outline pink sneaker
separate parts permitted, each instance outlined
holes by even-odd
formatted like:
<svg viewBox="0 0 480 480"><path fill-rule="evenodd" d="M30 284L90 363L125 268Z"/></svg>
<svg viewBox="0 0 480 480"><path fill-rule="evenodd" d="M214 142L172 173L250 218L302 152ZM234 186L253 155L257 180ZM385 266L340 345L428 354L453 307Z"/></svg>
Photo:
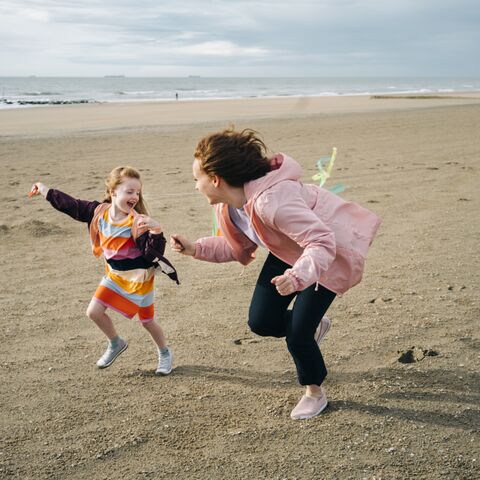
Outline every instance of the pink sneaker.
<svg viewBox="0 0 480 480"><path fill-rule="evenodd" d="M316 330L314 338L318 345L320 345L321 341L323 340L325 336L328 332L331 326L331 320L328 318L324 316L321 320L319 325Z"/></svg>
<svg viewBox="0 0 480 480"><path fill-rule="evenodd" d="M324 390L322 388L322 395L319 397L311 397L304 394L301 399L291 413L291 418L297 420L304 419L308 419L314 417L318 415L328 406L328 402L327 397Z"/></svg>

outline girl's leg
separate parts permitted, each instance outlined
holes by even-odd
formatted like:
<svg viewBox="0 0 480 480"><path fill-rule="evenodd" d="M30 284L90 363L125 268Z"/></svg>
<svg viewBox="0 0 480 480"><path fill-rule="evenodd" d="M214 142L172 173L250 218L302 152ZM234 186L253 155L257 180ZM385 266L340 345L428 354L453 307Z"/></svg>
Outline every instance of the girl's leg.
<svg viewBox="0 0 480 480"><path fill-rule="evenodd" d="M128 343L118 336L111 319L105 312L106 311L106 307L94 299L92 299L87 309L87 315L101 330L105 334L109 340L108 346L102 357L97 362L97 366L100 368L106 368L112 364L119 355L127 349Z"/></svg>
<svg viewBox="0 0 480 480"><path fill-rule="evenodd" d="M158 364L157 368L155 372L158 375L167 375L171 373L173 364L173 354L168 346L167 346L165 336L162 329L159 324L154 321L156 320L151 320L147 322L142 322L143 327L149 332L152 338L156 344L158 348Z"/></svg>
<svg viewBox="0 0 480 480"><path fill-rule="evenodd" d="M166 339L163 331L159 324L154 321L156 320L152 320L148 322L142 322L142 326L147 330L156 344L160 350L165 349L167 346Z"/></svg>
<svg viewBox="0 0 480 480"><path fill-rule="evenodd" d="M86 315L93 321L107 337L111 341L117 337L117 333L114 327L113 323L111 319L106 313L106 307L94 299L92 299L87 309Z"/></svg>

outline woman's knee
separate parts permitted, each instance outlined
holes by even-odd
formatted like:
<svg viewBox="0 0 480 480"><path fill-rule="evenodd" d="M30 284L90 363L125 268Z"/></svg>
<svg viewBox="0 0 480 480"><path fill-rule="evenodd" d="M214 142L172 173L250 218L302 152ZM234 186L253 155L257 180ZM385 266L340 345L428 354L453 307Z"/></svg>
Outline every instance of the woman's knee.
<svg viewBox="0 0 480 480"><path fill-rule="evenodd" d="M275 333L268 327L268 323L264 321L266 317L255 314L250 313L248 321L248 325L251 331L256 334L260 336L271 336Z"/></svg>

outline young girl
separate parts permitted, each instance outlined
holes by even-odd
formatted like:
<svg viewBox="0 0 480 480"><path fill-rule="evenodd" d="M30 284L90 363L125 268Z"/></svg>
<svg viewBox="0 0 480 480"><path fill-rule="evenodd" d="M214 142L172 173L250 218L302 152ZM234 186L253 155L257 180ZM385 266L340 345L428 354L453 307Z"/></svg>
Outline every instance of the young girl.
<svg viewBox="0 0 480 480"><path fill-rule="evenodd" d="M204 137L198 144L194 154L193 171L196 187L215 208L222 236L208 237L192 242L180 235L172 235L170 242L173 250L198 259L213 262L239 261L246 266L254 259L257 246L267 248L269 254L258 279L250 306L248 323L253 332L263 336L284 337L297 369L299 384L306 386L305 394L290 415L295 419L310 418L322 412L327 406L327 397L321 385L328 374L318 345L330 326L324 315L337 294L343 294L361 280L367 251L381 222L376 215L354 203L345 201L332 193L315 185L300 183L302 171L300 165L287 155L279 153L268 159L265 145L251 129L238 132L231 129ZM287 307L296 296L292 310Z"/></svg>
<svg viewBox="0 0 480 480"><path fill-rule="evenodd" d="M128 343L118 335L111 319L106 313L107 307L131 318L137 314L142 325L150 334L158 349L158 364L156 374L167 375L172 371L173 354L167 345L163 331L154 318L154 280L155 268L158 267L178 284L177 272L167 259L163 257L166 241L159 223L147 215L147 210L143 199L140 175L134 168L128 167L116 167L109 175L106 181L106 194L103 202L78 200L58 190L52 189L39 182L34 184L30 195L42 194L53 207L77 220L88 223L93 252L96 257L103 255L106 261L106 274L102 279L87 309L87 315L108 338L108 346L104 354L96 363L99 368L109 367L121 353L126 350Z"/></svg>

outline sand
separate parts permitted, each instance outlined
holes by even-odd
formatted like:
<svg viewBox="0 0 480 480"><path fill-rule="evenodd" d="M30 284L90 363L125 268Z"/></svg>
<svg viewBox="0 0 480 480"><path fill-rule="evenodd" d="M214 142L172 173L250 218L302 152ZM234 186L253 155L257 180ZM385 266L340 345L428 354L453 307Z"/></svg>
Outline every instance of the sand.
<svg viewBox="0 0 480 480"><path fill-rule="evenodd" d="M372 99L365 97L70 106L0 111L0 144L2 211L0 223L2 277L0 369L1 373L0 478L28 479L475 479L480 477L479 408L479 213L480 98L469 95L452 98L402 98ZM153 375L156 361L153 343L139 324L114 315L120 333L130 341L129 349L109 368L100 372L94 364L105 348L104 338L84 313L103 271L102 263L91 257L86 227L53 210L43 199L25 197L32 183L38 180L84 199L101 199L104 175L117 164L132 164L142 170L147 203L167 234L177 232L193 238L210 234L211 210L202 196L194 192L191 174L192 150L200 136L231 124L258 129L272 150L288 152L304 166L306 182L315 172L315 160L336 146L339 151L331 185L342 182L347 187L342 196L376 211L385 221L371 249L363 282L334 303L330 311L333 324L322 349L330 373L325 384L331 403L326 413L310 421L292 421L288 415L302 394L283 340L257 337L246 326L249 301L265 252L246 270L237 264L212 265L166 251L179 270L181 285L158 278L156 308L175 355L175 371L167 378Z"/></svg>

